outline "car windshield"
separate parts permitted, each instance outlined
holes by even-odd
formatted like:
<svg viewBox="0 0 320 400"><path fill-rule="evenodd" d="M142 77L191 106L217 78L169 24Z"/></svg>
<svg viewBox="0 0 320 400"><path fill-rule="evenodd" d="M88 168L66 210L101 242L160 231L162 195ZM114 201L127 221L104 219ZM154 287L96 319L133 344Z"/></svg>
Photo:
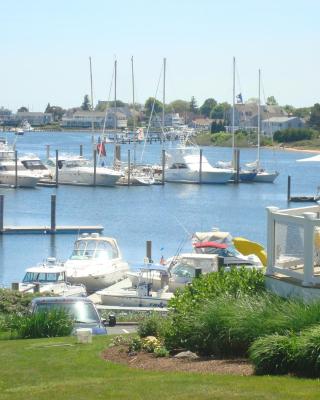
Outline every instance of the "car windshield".
<svg viewBox="0 0 320 400"><path fill-rule="evenodd" d="M104 241L88 240L80 240L75 243L75 246L71 258L73 260L83 260L96 258L97 259L110 260L118 257L117 249L108 242Z"/></svg>
<svg viewBox="0 0 320 400"><path fill-rule="evenodd" d="M52 310L61 309L65 310L74 320L75 322L82 323L99 323L100 321L98 314L94 307L92 303L80 301L75 302L49 302L37 303L35 308L35 312L47 312Z"/></svg>

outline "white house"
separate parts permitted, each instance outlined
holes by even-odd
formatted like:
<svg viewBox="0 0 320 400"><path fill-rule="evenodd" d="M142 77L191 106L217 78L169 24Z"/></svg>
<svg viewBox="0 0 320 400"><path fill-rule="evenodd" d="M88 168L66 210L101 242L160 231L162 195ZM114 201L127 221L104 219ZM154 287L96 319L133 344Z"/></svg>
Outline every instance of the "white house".
<svg viewBox="0 0 320 400"><path fill-rule="evenodd" d="M273 117L265 119L261 121L261 132L266 135L272 137L275 132L290 128L301 128L305 126L305 123L301 118L297 117L288 117L284 116L282 117Z"/></svg>

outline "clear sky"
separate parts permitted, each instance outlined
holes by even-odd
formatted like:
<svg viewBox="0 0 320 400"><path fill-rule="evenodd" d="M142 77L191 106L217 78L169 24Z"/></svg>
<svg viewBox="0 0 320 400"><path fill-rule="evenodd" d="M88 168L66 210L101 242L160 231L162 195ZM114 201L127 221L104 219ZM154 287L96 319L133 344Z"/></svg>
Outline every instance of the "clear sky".
<svg viewBox="0 0 320 400"><path fill-rule="evenodd" d="M90 92L88 56L93 58L94 100L105 100L108 96L114 58L118 59L118 98L124 101L131 101L131 82L130 57L135 56L136 101L144 102L147 97L154 95L159 77L163 57L167 57L167 102L180 98L188 100L194 95L199 105L208 97L213 97L220 101L232 101L232 56L236 57L241 86L237 82L237 93L241 90L244 100L257 96L258 78L258 68L262 69L263 84L266 96L274 95L279 103L297 106L308 106L320 101L320 0L193 0L124 0L120 1L100 0L13 0L9 1L1 0L0 5L0 29L1 37L0 60L0 105L15 110L22 105L29 106L31 111L43 111L48 102L67 108L80 105L85 94Z"/></svg>

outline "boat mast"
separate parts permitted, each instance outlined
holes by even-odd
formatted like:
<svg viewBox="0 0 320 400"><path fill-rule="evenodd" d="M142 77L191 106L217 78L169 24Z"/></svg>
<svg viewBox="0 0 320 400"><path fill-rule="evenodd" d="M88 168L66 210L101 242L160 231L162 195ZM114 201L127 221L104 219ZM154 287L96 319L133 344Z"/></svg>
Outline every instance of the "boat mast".
<svg viewBox="0 0 320 400"><path fill-rule="evenodd" d="M115 60L114 63L114 129L117 130L117 114L116 116L117 108L117 60Z"/></svg>
<svg viewBox="0 0 320 400"><path fill-rule="evenodd" d="M261 84L261 71L259 68L259 72L258 74L259 78L258 91L258 116L257 139L257 165L259 169L260 159L260 134L261 118L261 114L260 110L261 106L261 92L260 88Z"/></svg>
<svg viewBox="0 0 320 400"><path fill-rule="evenodd" d="M162 132L163 138L164 140L164 136L165 118L165 99L166 81L166 58L164 58L163 61L163 102L162 119Z"/></svg>
<svg viewBox="0 0 320 400"><path fill-rule="evenodd" d="M91 56L89 57L90 71L90 80L91 96L91 110L93 113L93 88L92 71L92 63ZM93 115L92 118L91 126L92 130L92 134L94 131L94 126Z"/></svg>
<svg viewBox="0 0 320 400"><path fill-rule="evenodd" d="M236 148L235 147L235 57L233 57L233 99L232 116L232 149Z"/></svg>
<svg viewBox="0 0 320 400"><path fill-rule="evenodd" d="M136 130L135 111L135 94L134 75L134 68L133 55L131 58L131 63L132 81L132 92L133 110L133 125L134 143L134 167L136 164Z"/></svg>

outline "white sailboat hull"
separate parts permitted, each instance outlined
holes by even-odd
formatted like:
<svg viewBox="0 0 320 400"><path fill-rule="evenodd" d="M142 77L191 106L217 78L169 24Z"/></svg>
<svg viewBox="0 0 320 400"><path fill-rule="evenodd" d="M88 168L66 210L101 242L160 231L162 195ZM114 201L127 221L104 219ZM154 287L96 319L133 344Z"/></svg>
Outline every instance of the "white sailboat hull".
<svg viewBox="0 0 320 400"><path fill-rule="evenodd" d="M114 292L110 291L100 291L99 294L101 297L101 301L103 305L117 306L128 307L165 307L170 299L173 295L173 293L166 293L166 297L157 297L156 293L151 296L138 296L135 290L127 291L123 290L123 291Z"/></svg>
<svg viewBox="0 0 320 400"><path fill-rule="evenodd" d="M258 172L255 178L254 177L254 182L260 182L269 183L273 183L278 176L280 174L277 172L272 172L265 171L261 172Z"/></svg>

